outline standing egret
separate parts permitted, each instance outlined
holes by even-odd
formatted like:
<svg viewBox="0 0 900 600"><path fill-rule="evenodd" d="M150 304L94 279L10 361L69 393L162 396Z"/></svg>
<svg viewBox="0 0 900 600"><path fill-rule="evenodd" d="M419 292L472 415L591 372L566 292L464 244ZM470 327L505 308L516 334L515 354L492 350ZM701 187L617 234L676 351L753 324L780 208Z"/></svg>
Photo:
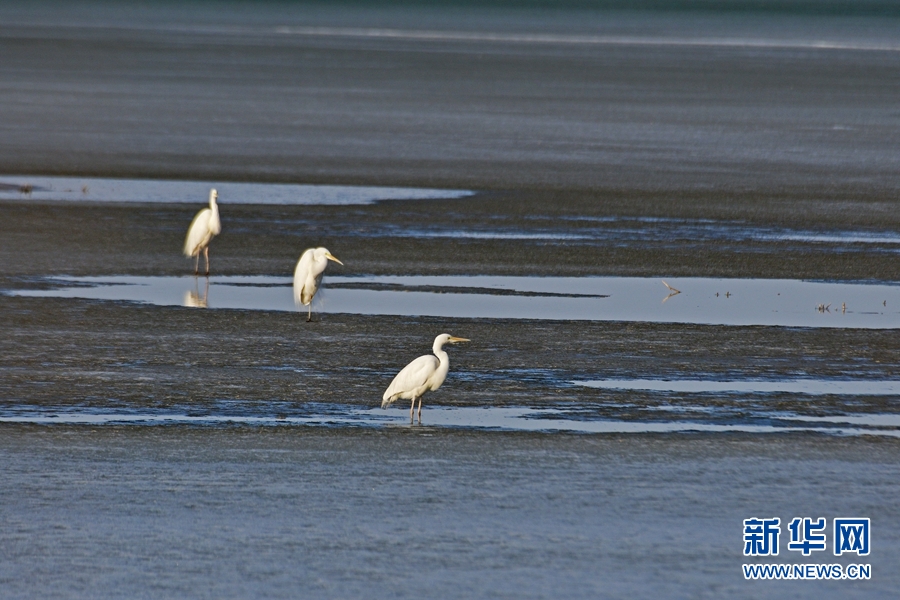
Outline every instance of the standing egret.
<svg viewBox="0 0 900 600"><path fill-rule="evenodd" d="M195 275L199 275L199 255L202 250L206 259L206 275L209 276L209 266L208 247L212 238L221 232L221 226L217 202L217 191L211 188L209 196L209 208L205 208L198 212L188 229L183 252L186 257L195 257Z"/></svg>
<svg viewBox="0 0 900 600"><path fill-rule="evenodd" d="M455 337L445 333L436 337L432 348L434 355L422 355L410 363L397 374L383 395L382 408L385 408L398 399L411 399L410 421L413 422L413 413L417 398L419 399L418 414L418 419L421 424L422 397L426 392L438 389L444 381L449 371L449 356L442 348L445 343L469 342L466 338Z"/></svg>
<svg viewBox="0 0 900 600"><path fill-rule="evenodd" d="M328 259L342 265L344 264L334 256L324 247L307 249L301 256L295 269L293 282L294 300L297 305L307 305L309 309L307 322L311 322L311 302L317 291L322 279Z"/></svg>

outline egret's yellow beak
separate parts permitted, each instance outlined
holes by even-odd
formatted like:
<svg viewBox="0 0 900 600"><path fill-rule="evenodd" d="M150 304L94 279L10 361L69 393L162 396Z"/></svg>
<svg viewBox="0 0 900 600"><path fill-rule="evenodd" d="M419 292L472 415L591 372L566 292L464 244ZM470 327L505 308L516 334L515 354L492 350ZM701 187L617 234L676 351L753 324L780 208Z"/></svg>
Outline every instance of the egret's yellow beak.
<svg viewBox="0 0 900 600"><path fill-rule="evenodd" d="M471 340L464 338L451 336L448 340L448 342L452 343L467 342L471 341Z"/></svg>
<svg viewBox="0 0 900 600"><path fill-rule="evenodd" d="M330 253L326 253L325 255L326 259L331 260L343 266L343 263L337 258L331 254Z"/></svg>

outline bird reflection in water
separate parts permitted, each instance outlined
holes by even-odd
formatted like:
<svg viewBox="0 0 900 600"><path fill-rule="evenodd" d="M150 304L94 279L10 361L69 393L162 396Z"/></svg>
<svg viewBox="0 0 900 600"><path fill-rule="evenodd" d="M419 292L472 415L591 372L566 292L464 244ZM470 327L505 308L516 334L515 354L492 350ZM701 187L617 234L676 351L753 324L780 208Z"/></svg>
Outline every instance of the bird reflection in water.
<svg viewBox="0 0 900 600"><path fill-rule="evenodd" d="M205 285L203 293L201 296L199 289L199 277L193 277L195 286L193 290L189 290L185 292L183 304L185 307L202 308L208 308L209 279L208 277L204 277Z"/></svg>
<svg viewBox="0 0 900 600"><path fill-rule="evenodd" d="M672 297L681 293L681 291L671 286L664 280L662 282L669 291L668 295L662 299L662 303L667 302Z"/></svg>

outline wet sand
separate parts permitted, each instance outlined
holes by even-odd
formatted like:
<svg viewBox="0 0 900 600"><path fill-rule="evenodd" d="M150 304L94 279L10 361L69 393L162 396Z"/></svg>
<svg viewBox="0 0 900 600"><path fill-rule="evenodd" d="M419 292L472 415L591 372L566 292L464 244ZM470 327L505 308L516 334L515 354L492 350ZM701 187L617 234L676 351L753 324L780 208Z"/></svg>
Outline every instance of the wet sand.
<svg viewBox="0 0 900 600"><path fill-rule="evenodd" d="M610 417L641 418L641 400L655 406L652 394L631 391L623 397L570 384L572 380L628 377L661 379L698 377L718 380L737 375L747 379L788 379L797 375L814 378L853 376L878 380L893 379L900 357L893 330L739 327L641 323L502 320L324 314L308 325L301 313L175 308L81 300L4 297L2 354L5 371L3 395L11 406L21 402L51 406L183 407L189 410L214 407L219 400L264 407L273 402L270 414L287 409L302 410L303 403L341 403L376 407L393 374L408 360L427 351L436 332L449 331L472 338L472 344L452 348L452 371L446 387L428 399L443 405L490 406L544 406L568 401ZM786 394L781 402L802 413L823 415L843 407L854 412L894 412L894 397L828 397L815 400ZM767 398L759 398L759 419L768 419ZM729 398L711 398L709 402L731 403ZM752 411L752 401L741 409Z"/></svg>
<svg viewBox="0 0 900 600"><path fill-rule="evenodd" d="M890 597L898 587L897 440L825 435L585 435L484 432L428 427L428 401L445 406L581 406L592 419L664 420L659 403L696 406L698 397L560 385L577 374L593 378L776 377L896 378L900 349L893 331L483 320L324 315L307 325L298 314L195 310L102 302L0 296L0 403L6 412L30 406L80 409L301 412L310 404L375 406L394 371L444 329L474 342L452 350L452 376L426 403L424 427L407 427L398 408L398 427L121 427L1 425L0 583L11 597L177 596L181 597L598 596L758 597L762 593L815 597ZM50 174L432 186L480 190L477 196L445 201L400 201L350 207L250 207L221 203L223 232L212 244L213 271L230 275L289 275L302 249L324 244L348 265L340 273L777 277L892 282L900 280L894 245L771 240L699 241L682 233L608 243L418 237L393 233L423 228L576 231L586 223L617 231L623 218L703 220L815 231L897 232L896 74L900 53L810 49L523 45L270 35L269 30L207 33L72 27L26 19L0 33L4 88L0 107L0 164L5 175ZM42 203L24 197L0 203L0 288L40 286L48 275L181 275L191 267L179 254L187 223L200 206ZM745 582L740 574L742 518L868 516L874 525L871 582ZM782 410L814 415L896 411L896 398L827 396L811 400L784 393L773 402ZM719 420L766 422L773 400L703 399ZM798 560L784 550L778 562Z"/></svg>
<svg viewBox="0 0 900 600"><path fill-rule="evenodd" d="M640 228L663 231L670 225L631 221L646 218L688 222L700 220L759 227L784 227L816 232L836 229L889 234L900 230L895 194L833 193L828 189L815 189L806 194L705 192L664 194L609 191L536 191L528 189L478 194L474 197L440 201L388 201L370 206L338 207L331 206L269 207L228 205L228 198L219 199L224 227L211 253L215 273L226 275L290 275L303 249L324 244L348 264L341 274L468 274L590 276L694 276L897 281L900 277L895 245L773 240L698 240L681 231L660 240L638 234L609 242L441 238L400 235L408 230L505 230L576 234L584 227L610 230ZM109 274L180 275L191 270L178 251L183 241L185 225L203 205L132 205L36 203L24 198L2 203L0 277L46 274L101 275Z"/></svg>

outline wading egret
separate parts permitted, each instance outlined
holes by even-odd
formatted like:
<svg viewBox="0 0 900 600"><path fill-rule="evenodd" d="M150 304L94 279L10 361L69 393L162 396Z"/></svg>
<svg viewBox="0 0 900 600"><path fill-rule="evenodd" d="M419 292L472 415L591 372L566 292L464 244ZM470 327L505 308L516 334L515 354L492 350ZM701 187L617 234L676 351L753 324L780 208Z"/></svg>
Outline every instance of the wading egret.
<svg viewBox="0 0 900 600"><path fill-rule="evenodd" d="M311 302L317 291L322 279L328 259L342 265L344 264L334 256L324 247L307 249L301 256L295 269L293 284L294 300L297 305L304 305L309 307L307 323L311 321Z"/></svg>
<svg viewBox="0 0 900 600"><path fill-rule="evenodd" d="M419 398L418 419L421 424L422 397L426 392L438 389L444 381L449 371L449 358L447 352L442 349L445 343L469 342L466 338L455 337L445 333L436 337L432 348L434 355L422 355L410 363L397 374L383 395L382 409L399 399L411 399L410 419L412 423L416 399Z"/></svg>
<svg viewBox="0 0 900 600"><path fill-rule="evenodd" d="M209 267L208 246L213 237L219 234L221 230L221 226L218 207L216 201L218 192L211 188L209 196L209 208L205 208L198 212L189 227L184 246L184 255L188 257L195 257L195 275L199 274L199 256L202 250L206 259L206 275L209 276Z"/></svg>

